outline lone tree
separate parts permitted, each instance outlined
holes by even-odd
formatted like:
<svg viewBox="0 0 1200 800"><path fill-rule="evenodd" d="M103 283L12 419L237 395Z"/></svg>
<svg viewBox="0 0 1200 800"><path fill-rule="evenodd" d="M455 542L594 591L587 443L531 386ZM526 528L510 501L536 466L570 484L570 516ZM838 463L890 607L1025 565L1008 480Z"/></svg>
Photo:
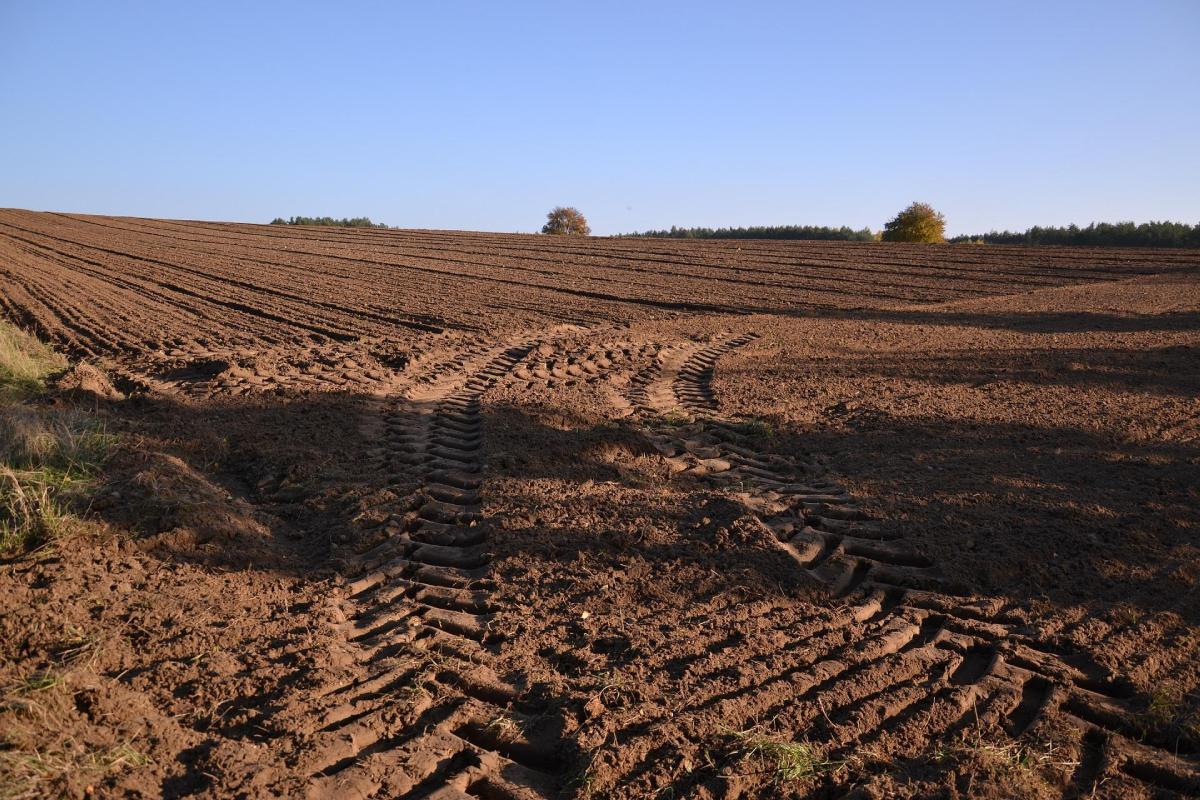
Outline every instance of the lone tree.
<svg viewBox="0 0 1200 800"><path fill-rule="evenodd" d="M556 207L547 214L547 222L542 229L542 234L563 235L590 235L590 230L586 218L574 207Z"/></svg>
<svg viewBox="0 0 1200 800"><path fill-rule="evenodd" d="M944 243L945 218L928 204L915 202L885 224L881 240L893 242Z"/></svg>

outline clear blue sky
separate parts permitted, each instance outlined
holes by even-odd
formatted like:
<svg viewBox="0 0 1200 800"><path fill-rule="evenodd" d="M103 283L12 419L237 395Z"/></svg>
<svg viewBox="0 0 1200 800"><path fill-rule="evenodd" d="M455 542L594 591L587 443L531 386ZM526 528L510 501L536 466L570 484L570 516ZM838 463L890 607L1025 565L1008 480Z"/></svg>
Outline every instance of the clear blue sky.
<svg viewBox="0 0 1200 800"><path fill-rule="evenodd" d="M143 3L0 0L0 206L132 215L258 221L294 214L364 215L400 226L536 231L552 204L577 205L600 234L677 225L844 224L877 228L910 200L926 200L945 212L951 233L1116 219L1200 221L1200 1L1122 2L683 2Z"/></svg>

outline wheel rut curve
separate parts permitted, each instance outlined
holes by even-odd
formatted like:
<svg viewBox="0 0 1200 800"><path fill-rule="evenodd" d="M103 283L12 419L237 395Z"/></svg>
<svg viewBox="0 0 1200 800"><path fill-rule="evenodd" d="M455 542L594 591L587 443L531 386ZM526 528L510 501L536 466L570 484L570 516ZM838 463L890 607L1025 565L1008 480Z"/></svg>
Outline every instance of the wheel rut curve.
<svg viewBox="0 0 1200 800"><path fill-rule="evenodd" d="M830 651L782 676L797 685L789 707L802 700L820 712L774 707L753 709L766 719L788 712L808 727L809 740L820 741L832 758L849 756L865 745L893 756L905 756L914 735L945 737L973 723L988 722L1017 740L1050 715L1077 730L1080 758L1073 781L1076 790L1090 792L1105 771L1116 770L1156 792L1200 794L1200 755L1148 730L1131 702L1133 685L1120 675L1113 675L1082 653L1067 653L1024 632L1024 621L1005 600L979 597L945 577L935 564L863 511L847 491L828 479L819 464L757 450L744 422L723 417L710 387L714 366L722 356L759 338L752 332L708 343L686 342L663 347L654 362L637 374L621 404L676 473L702 480L743 505L799 567L845 608L841 625L857 627L858 645ZM720 696L705 703L719 708Z"/></svg>
<svg viewBox="0 0 1200 800"><path fill-rule="evenodd" d="M561 341L544 343L534 350L506 376L506 381L518 388L542 387L550 389L595 383L609 379L618 374L634 371L637 365L654 354L656 346L649 343L636 344L622 340L615 328L597 326L587 330L584 337L564 337Z"/></svg>
<svg viewBox="0 0 1200 800"><path fill-rule="evenodd" d="M558 796L562 766L558 739L548 714L495 672L494 663L505 634L494 625L489 546L491 526L481 510L483 481L481 396L556 332L522 337L493 346L470 348L441 366L385 407L385 466L406 485L415 479L420 486L395 505L383 526L384 539L355 559L355 574L333 606L338 625L361 668L356 679L323 690L317 705L318 733L303 766L311 777L309 797L549 798Z"/></svg>

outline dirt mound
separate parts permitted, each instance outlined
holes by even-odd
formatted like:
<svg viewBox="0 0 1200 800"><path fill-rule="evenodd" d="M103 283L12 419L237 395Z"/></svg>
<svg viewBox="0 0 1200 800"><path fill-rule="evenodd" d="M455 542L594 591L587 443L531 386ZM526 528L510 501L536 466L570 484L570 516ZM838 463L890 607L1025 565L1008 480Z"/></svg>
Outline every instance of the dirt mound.
<svg viewBox="0 0 1200 800"><path fill-rule="evenodd" d="M125 395L118 391L104 371L91 364L82 362L71 365L64 373L53 380L52 387L56 392L75 402L120 401Z"/></svg>
<svg viewBox="0 0 1200 800"><path fill-rule="evenodd" d="M178 457L160 453L136 453L116 467L130 474L128 478L96 497L95 509L104 512L109 518L143 534L143 546L151 550L163 545L192 551L202 544L220 548L235 545L241 550L270 536L269 528L257 519L255 510L244 500L236 498Z"/></svg>

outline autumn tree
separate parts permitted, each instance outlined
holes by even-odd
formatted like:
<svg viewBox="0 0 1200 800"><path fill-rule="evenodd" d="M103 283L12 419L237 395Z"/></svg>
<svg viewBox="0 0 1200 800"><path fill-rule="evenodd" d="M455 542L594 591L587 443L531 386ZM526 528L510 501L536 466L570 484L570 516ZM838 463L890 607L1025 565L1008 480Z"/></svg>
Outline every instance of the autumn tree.
<svg viewBox="0 0 1200 800"><path fill-rule="evenodd" d="M881 240L893 242L944 243L945 217L928 204L915 202L902 211L893 219L885 224Z"/></svg>
<svg viewBox="0 0 1200 800"><path fill-rule="evenodd" d="M578 209L571 207L556 207L547 214L547 222L542 229L542 234L563 235L590 235L590 229L586 219Z"/></svg>

